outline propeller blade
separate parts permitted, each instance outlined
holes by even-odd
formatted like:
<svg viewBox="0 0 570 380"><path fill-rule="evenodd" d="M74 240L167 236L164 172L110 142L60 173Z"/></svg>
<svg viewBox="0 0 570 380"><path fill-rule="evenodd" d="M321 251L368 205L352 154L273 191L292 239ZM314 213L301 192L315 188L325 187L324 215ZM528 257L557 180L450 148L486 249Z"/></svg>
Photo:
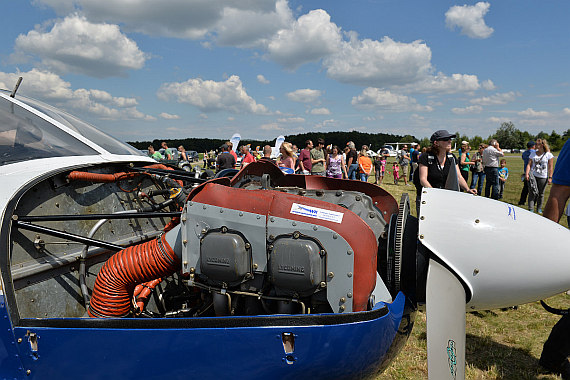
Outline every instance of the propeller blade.
<svg viewBox="0 0 570 380"><path fill-rule="evenodd" d="M451 379L465 379L465 346L466 334L465 330L466 312L466 297L464 288L459 280L447 268L433 260L429 260L426 288L427 343L428 363L428 378L440 380Z"/></svg>
<svg viewBox="0 0 570 380"><path fill-rule="evenodd" d="M456 163L454 158L452 158L452 163L450 169L449 167L449 171L444 188L448 190L459 191L460 191L459 180L458 181L457 168L456 170L457 163Z"/></svg>

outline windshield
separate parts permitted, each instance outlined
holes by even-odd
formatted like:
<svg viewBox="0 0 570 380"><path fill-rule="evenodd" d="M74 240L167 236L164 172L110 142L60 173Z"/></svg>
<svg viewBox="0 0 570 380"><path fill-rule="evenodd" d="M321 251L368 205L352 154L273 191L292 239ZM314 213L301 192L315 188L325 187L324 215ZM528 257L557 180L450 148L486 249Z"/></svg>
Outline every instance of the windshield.
<svg viewBox="0 0 570 380"><path fill-rule="evenodd" d="M10 163L41 158L68 156L95 155L100 154L87 145L81 142L50 123L32 113L4 98L0 98L0 165L5 165Z"/></svg>
<svg viewBox="0 0 570 380"><path fill-rule="evenodd" d="M122 142L97 129L91 125L65 112L38 101L32 99L19 96L17 99L35 108L69 128L82 135L86 138L98 145L110 153L122 155L142 155L139 151L129 145Z"/></svg>

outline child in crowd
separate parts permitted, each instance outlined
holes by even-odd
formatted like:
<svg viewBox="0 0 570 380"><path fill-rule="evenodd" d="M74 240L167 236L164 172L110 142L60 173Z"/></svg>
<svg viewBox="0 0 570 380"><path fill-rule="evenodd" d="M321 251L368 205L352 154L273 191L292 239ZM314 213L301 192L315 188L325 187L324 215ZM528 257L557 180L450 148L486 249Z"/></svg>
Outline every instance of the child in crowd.
<svg viewBox="0 0 570 380"><path fill-rule="evenodd" d="M399 179L400 178L399 171L400 170L399 165L398 163L393 163L393 170L394 184L397 185L398 185Z"/></svg>
<svg viewBox="0 0 570 380"><path fill-rule="evenodd" d="M508 169L506 166L506 160L501 158L500 163L500 169L498 170L499 174L499 199L502 199L503 195L504 188L509 174Z"/></svg>

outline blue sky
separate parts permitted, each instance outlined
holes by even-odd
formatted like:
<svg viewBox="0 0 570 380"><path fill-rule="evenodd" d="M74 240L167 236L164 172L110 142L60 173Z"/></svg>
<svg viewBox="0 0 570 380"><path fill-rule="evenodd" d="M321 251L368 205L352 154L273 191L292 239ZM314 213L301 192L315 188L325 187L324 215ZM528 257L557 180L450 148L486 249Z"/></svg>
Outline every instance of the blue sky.
<svg viewBox="0 0 570 380"><path fill-rule="evenodd" d="M0 20L4 28L0 37L0 88L12 89L18 76L25 77L19 92L67 110L124 141L195 137L228 138L237 131L246 139L272 139L281 134L351 130L415 135L421 139L439 128L485 137L493 133L503 121L512 121L517 128L535 133L570 129L570 27L567 21L570 10L570 2L515 0L472 2L409 0L216 0L32 0L3 0Z"/></svg>

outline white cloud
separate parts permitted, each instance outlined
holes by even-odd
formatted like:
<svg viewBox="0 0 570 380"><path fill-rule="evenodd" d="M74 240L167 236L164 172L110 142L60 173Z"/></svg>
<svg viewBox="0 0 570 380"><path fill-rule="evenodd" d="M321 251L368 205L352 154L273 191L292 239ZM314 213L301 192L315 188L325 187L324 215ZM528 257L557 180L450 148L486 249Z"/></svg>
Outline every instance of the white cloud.
<svg viewBox="0 0 570 380"><path fill-rule="evenodd" d="M159 118L160 117L164 119L171 120L175 120L180 119L180 117L179 115L175 115L164 112L163 112L159 114Z"/></svg>
<svg viewBox="0 0 570 380"><path fill-rule="evenodd" d="M8 73L0 72L0 88L13 88L19 76L24 77L19 93L45 102L73 113L78 111L88 113L102 119L123 120L127 119L150 120L156 120L153 116L144 114L136 109L137 100L133 98L115 97L105 91L94 89L79 89L73 90L70 83L63 80L57 74L32 68L29 72Z"/></svg>
<svg viewBox="0 0 570 380"><path fill-rule="evenodd" d="M520 94L512 91L505 93L496 93L495 95L482 97L469 100L471 103L481 105L500 105L509 103L514 101Z"/></svg>
<svg viewBox="0 0 570 380"><path fill-rule="evenodd" d="M321 108L315 108L308 111L306 112L312 115L328 115L331 113L329 109L323 107Z"/></svg>
<svg viewBox="0 0 570 380"><path fill-rule="evenodd" d="M159 98L167 101L174 97L179 103L185 103L193 105L197 107L204 112L225 110L236 113L268 114L267 108L263 105L258 103L246 93L239 76L231 75L226 81L218 82L211 80L203 80L199 78L190 79L185 82L164 83L157 92Z"/></svg>
<svg viewBox="0 0 570 380"><path fill-rule="evenodd" d="M260 83L264 84L268 84L271 82L265 78L262 74L258 74L257 77L257 81Z"/></svg>
<svg viewBox="0 0 570 380"><path fill-rule="evenodd" d="M452 113L460 115L469 114L480 113L483 109L482 107L478 105L473 105L475 106L469 106L462 108L452 108L451 111Z"/></svg>
<svg viewBox="0 0 570 380"><path fill-rule="evenodd" d="M277 121L281 123L301 123L305 122L305 119L301 117L291 117L287 118L279 118Z"/></svg>
<svg viewBox="0 0 570 380"><path fill-rule="evenodd" d="M445 14L446 20L446 26L452 30L456 27L461 28L461 33L471 38L484 39L489 37L493 34L494 29L486 25L484 18L490 7L490 3L486 2L479 2L472 6L467 5L451 7Z"/></svg>
<svg viewBox="0 0 570 380"><path fill-rule="evenodd" d="M268 57L278 63L289 69L295 69L305 63L317 61L326 56L337 51L342 40L340 29L338 26L330 21L330 15L322 9L318 9L301 16L289 28L280 30L274 35L267 45Z"/></svg>
<svg viewBox="0 0 570 380"><path fill-rule="evenodd" d="M272 130L284 130L276 123L268 123L260 126L260 129L263 130L271 131Z"/></svg>
<svg viewBox="0 0 570 380"><path fill-rule="evenodd" d="M297 102L307 103L311 103L316 101L321 95L321 90L305 89L299 89L295 91L286 94L289 100Z"/></svg>
<svg viewBox="0 0 570 380"><path fill-rule="evenodd" d="M499 123L511 121L512 120L508 117L490 117L486 120L493 123Z"/></svg>
<svg viewBox="0 0 570 380"><path fill-rule="evenodd" d="M481 88L479 81L476 75L460 74L454 74L448 76L440 72L436 75L427 77L424 79L414 83L399 87L400 91L403 91L415 93L427 93L431 94L438 93L442 94L465 93L473 92Z"/></svg>
<svg viewBox="0 0 570 380"><path fill-rule="evenodd" d="M411 43L399 43L385 36L381 41L367 39L359 40L356 33L351 33L350 42L343 42L340 50L329 58L325 59L323 63L329 77L341 82L367 86L382 87L393 85L404 85L424 79L429 73L431 69L431 50L426 44L420 41L415 41Z"/></svg>
<svg viewBox="0 0 570 380"><path fill-rule="evenodd" d="M489 91L494 90L497 88L491 80L486 80L481 83L483 84L481 84L484 89Z"/></svg>
<svg viewBox="0 0 570 380"><path fill-rule="evenodd" d="M549 117L551 113L544 111L536 111L531 108L529 108L523 111L519 112L518 111L518 115L526 117L536 118L540 118Z"/></svg>
<svg viewBox="0 0 570 380"><path fill-rule="evenodd" d="M563 109L563 113L566 115L570 115L570 108L567 107Z"/></svg>
<svg viewBox="0 0 570 380"><path fill-rule="evenodd" d="M319 129L323 128L330 127L337 125L337 121L333 119L328 119L316 124L315 123L315 128Z"/></svg>
<svg viewBox="0 0 570 380"><path fill-rule="evenodd" d="M56 22L49 31L39 29L30 31L25 35L18 35L15 44L15 52L12 57L15 60L21 60L25 57L38 56L43 67L60 74L72 72L100 78L112 76L125 76L128 70L141 69L144 65L147 57L138 47L136 43L128 38L122 33L117 25L91 23L84 17L73 15Z"/></svg>
<svg viewBox="0 0 570 380"><path fill-rule="evenodd" d="M386 110L400 112L412 111L417 112L429 112L433 111L433 107L419 105L415 99L407 96L391 93L393 92L370 87L365 89L364 89L361 95L352 98L352 102L351 103L354 107L362 109L371 109Z"/></svg>

